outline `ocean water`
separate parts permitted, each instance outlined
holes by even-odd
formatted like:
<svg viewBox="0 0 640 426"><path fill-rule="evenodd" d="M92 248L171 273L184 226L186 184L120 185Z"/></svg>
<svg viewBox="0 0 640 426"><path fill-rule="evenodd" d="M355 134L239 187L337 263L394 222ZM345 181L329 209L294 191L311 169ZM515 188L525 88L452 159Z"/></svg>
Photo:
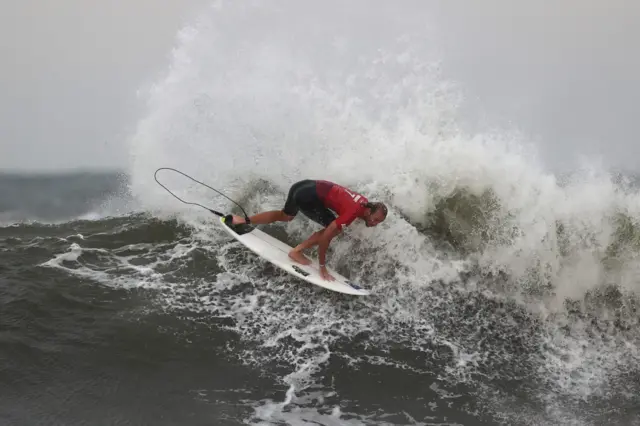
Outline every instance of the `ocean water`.
<svg viewBox="0 0 640 426"><path fill-rule="evenodd" d="M591 166L559 177L546 170L527 143L511 130L468 131L461 124L462 92L440 72L436 33L422 17L401 37L381 12L363 14L372 22L363 39L355 37L351 7L337 17L321 6L286 5L217 2L180 33L166 70L143 94L148 104L129 142L130 164L123 172L0 176L0 388L0 420L3 424L304 425L640 425L639 313L640 195L635 176L614 174ZM330 245L329 262L374 292L366 299L334 293L301 282L261 260L228 237L208 211L178 202L152 179L158 167L175 167L223 191L251 212L281 207L290 184L301 178L331 179L389 204L390 218L374 229L357 223ZM157 177L182 198L225 211L236 211L229 201L179 175L163 170ZM266 226L262 229L293 244L318 228L301 217L289 223Z"/></svg>

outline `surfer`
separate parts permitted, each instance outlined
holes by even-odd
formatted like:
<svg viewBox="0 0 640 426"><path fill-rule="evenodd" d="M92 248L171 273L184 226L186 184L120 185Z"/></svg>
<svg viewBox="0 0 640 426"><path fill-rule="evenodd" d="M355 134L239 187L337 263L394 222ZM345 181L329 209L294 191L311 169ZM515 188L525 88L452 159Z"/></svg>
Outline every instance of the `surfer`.
<svg viewBox="0 0 640 426"><path fill-rule="evenodd" d="M381 202L370 202L365 196L335 183L324 180L310 180L306 179L293 184L290 189L283 209L262 212L250 217L249 222L253 224L268 224L279 221L286 222L293 220L299 211L315 222L321 225L323 229L314 233L307 239L289 252L289 257L300 264L308 265L312 262L304 255L303 251L316 245L319 245L319 257L320 273L323 279L333 281L334 277L329 274L326 268L326 251L333 238L341 232L344 226L348 226L357 218L363 219L367 227L375 226L384 221L387 215L387 207ZM232 225L247 223L243 217L232 215Z"/></svg>

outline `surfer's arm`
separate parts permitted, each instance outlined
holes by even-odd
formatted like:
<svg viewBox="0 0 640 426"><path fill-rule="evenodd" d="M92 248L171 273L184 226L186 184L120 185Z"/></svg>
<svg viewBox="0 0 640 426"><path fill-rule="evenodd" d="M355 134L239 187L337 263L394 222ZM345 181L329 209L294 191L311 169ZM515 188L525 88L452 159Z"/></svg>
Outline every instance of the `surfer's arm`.
<svg viewBox="0 0 640 426"><path fill-rule="evenodd" d="M333 238L341 232L341 228L334 220L323 232L320 238L318 250L319 258L319 263L321 268L325 268L326 262L326 252L330 243Z"/></svg>
<svg viewBox="0 0 640 426"><path fill-rule="evenodd" d="M332 239L341 232L344 226L348 226L356 219L358 211L358 206L354 206L352 209L342 214L337 218L324 230L319 242L319 263L322 269L326 263L325 257L326 251Z"/></svg>

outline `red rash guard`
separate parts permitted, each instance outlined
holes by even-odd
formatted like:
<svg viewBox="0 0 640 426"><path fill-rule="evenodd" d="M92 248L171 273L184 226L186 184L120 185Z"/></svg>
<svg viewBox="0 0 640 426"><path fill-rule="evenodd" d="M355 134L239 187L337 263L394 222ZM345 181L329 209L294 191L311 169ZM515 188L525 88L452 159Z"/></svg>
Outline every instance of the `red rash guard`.
<svg viewBox="0 0 640 426"><path fill-rule="evenodd" d="M316 188L318 196L326 207L334 211L338 216L336 223L340 231L343 226L348 226L357 218L362 217L365 209L363 204L368 202L367 198L358 193L352 191L337 184L319 179L316 183Z"/></svg>

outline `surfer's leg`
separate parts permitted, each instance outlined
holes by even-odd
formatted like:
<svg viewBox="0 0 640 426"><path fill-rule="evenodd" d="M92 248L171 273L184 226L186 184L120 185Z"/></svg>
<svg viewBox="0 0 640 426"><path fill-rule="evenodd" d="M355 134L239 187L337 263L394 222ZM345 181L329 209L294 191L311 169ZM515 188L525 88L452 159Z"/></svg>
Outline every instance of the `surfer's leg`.
<svg viewBox="0 0 640 426"><path fill-rule="evenodd" d="M305 194L311 187L315 192L315 183L310 180L303 180L292 185L290 189L284 206L282 210L275 210L262 212L248 218L252 224L268 224L279 221L287 222L293 220L297 214L300 208L299 203L299 199L304 199ZM233 225L241 224L246 222L244 218L239 216L233 215Z"/></svg>
<svg viewBox="0 0 640 426"><path fill-rule="evenodd" d="M278 221L291 221L294 217L287 214L281 210L273 210L259 213L255 215L249 217L251 224L269 224ZM245 219L242 217L234 215L233 218L233 225L245 223Z"/></svg>
<svg viewBox="0 0 640 426"><path fill-rule="evenodd" d="M306 240L290 251L289 257L298 262L307 265L311 263L303 254L303 251L314 246L319 244L323 233L330 224L335 220L335 216L332 211L322 206L316 206L316 208L312 210L300 209L303 213L312 220L324 227L323 229L314 233Z"/></svg>
<svg viewBox="0 0 640 426"><path fill-rule="evenodd" d="M320 242L320 238L324 230L321 230L314 233L306 240L297 246L288 253L289 257L295 261L304 265L308 265L312 262L304 256L303 251L316 245Z"/></svg>

